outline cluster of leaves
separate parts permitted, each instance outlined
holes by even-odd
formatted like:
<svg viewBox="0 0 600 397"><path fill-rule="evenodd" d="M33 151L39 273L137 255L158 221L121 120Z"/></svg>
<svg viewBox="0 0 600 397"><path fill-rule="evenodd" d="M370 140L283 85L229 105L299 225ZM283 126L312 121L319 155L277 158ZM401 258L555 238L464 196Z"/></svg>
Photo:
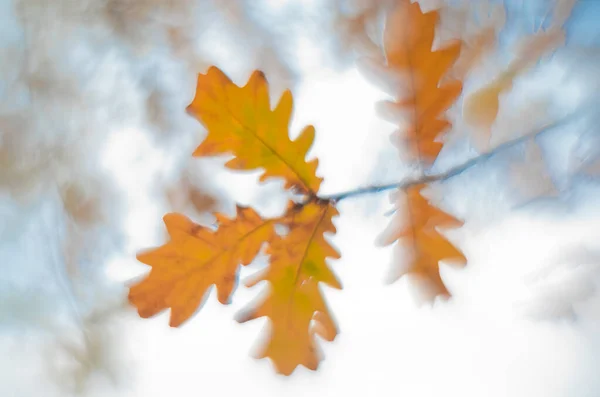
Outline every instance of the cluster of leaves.
<svg viewBox="0 0 600 397"><path fill-rule="evenodd" d="M228 154L234 156L225 166L234 170L262 169L261 181L271 178L285 179L284 188L299 194L302 198L290 202L285 213L278 218L263 218L252 208L239 206L233 219L217 213L216 229L196 224L180 213L165 214L164 221L171 240L164 245L138 255L138 260L152 267L150 273L130 288L129 300L138 310L140 316L146 318L171 308L170 325L177 328L194 314L212 285L216 286L218 299L223 305L229 303L237 280L240 265L249 265L266 243L269 259L267 268L251 279L248 287L267 280L269 287L265 300L240 315L238 321L243 322L267 316L272 327L259 355L270 358L279 373L291 374L299 364L315 371L321 359L315 336L331 341L337 336L338 328L323 297L319 283L341 290L341 284L328 266L327 258L338 259L341 255L327 242L326 234L336 232L332 219L338 215L336 204L343 196L321 197L318 192L323 179L316 175L318 160L306 161L306 155L314 140L315 129L307 125L295 141L290 139L288 131L292 109L292 94L286 90L273 110L270 106L268 84L262 72L254 72L245 86L236 86L219 68L211 67L206 74L199 75L195 97L187 110L207 128L208 135L192 155L198 157ZM419 4L400 0L386 17L383 45L385 60L379 70L389 74L408 77L405 85L394 94L395 100L388 103L387 108L408 118L410 127L396 130L392 139L419 167L422 178L398 185L394 196L401 207L380 240L385 245L396 244L397 248L409 247L409 257L403 254L399 259L410 262L403 273L423 279L433 288L434 296L450 296L439 272L440 260L465 265L466 257L440 231L458 227L463 223L436 207L422 193L427 184L441 178L429 177L426 170L436 159L444 144L441 139L451 125L444 113L461 97L465 65L474 64L482 48L466 46L462 40L454 40L433 50L440 14L438 10L423 13ZM465 118L479 124L484 132L490 128L497 114L498 96L510 87L513 78L561 40L561 31L558 27L534 37L507 72L466 100ZM483 29L479 42L489 42L490 29ZM278 233L278 226L285 226L287 233ZM459 63L464 70L456 74Z"/></svg>
<svg viewBox="0 0 600 397"><path fill-rule="evenodd" d="M239 317L240 323L265 316L271 320L272 330L261 355L271 358L280 372L289 374L300 364L315 370L320 360L315 342L314 333L329 341L335 338L337 329L318 286L320 282L339 289L341 285L326 263L325 258L340 258L339 254L324 237L325 233L336 233L332 220L338 214L333 201L318 198L318 193L322 180L316 174L318 160L306 162L305 157L313 142L315 131L312 126L306 127L295 141L290 140L288 132L293 103L291 93L286 91L275 108L271 111L267 81L261 72L254 72L245 87L238 87L219 69L211 67L206 74L199 76L196 96L188 109L208 129L208 136L194 152L193 156L210 156L230 153L235 157L225 164L230 169L240 170L265 169L259 179L284 178L284 187L304 196L302 203L290 202L284 216L271 219L264 219L252 208L238 206L236 216L231 219L216 213L218 229L214 230L194 223L182 214L168 214L163 218L172 241L160 248L138 255L138 260L153 267L149 276L130 289L129 300L144 318L171 307L170 326L179 326L196 311L211 285L216 285L219 302L227 304L233 292L240 265L248 265L253 261L264 244L268 244L269 268L252 279L250 286L266 279L271 286L269 294L261 304ZM278 225L285 226L289 232L282 236L275 231Z"/></svg>

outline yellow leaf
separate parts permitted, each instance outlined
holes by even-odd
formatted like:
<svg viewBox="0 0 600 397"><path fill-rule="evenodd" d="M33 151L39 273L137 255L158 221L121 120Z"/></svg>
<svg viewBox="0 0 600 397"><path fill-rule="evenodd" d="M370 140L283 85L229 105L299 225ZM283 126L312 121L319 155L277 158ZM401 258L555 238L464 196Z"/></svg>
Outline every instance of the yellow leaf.
<svg viewBox="0 0 600 397"><path fill-rule="evenodd" d="M462 83L458 81L451 81L441 84L439 83L457 59L461 49L461 42L453 42L440 50L432 51L435 31L439 18L437 10L423 14L418 3L412 3L408 0L399 0L397 7L388 15L384 36L384 49L387 61L387 66L391 72L399 76L407 76L407 92L398 92L396 105L398 111L407 110L411 115L411 126L405 136L395 140L401 143L401 147L407 146L420 162L433 162L444 144L436 140L451 126L450 122L443 117L443 113L455 102L462 90Z"/></svg>
<svg viewBox="0 0 600 397"><path fill-rule="evenodd" d="M271 286L271 293L265 302L254 310L248 311L241 321L268 315L273 326L270 338L262 354L271 358L280 373L289 374L300 364L315 370L321 358L317 350L314 334L331 341L337 334L337 329L319 288L321 282L340 290L341 284L326 263L326 258L340 258L339 254L325 239L324 233L336 233L331 219L338 214L332 201L317 198L317 193L322 179L316 176L317 160L306 162L305 157L314 139L314 128L308 126L294 142L289 139L288 129L292 108L292 95L287 91L274 110L270 109L267 83L261 72L255 72L244 87L235 86L218 68L211 67L205 75L199 75L196 96L187 110L199 118L208 131L207 137L195 151L193 156L206 156L230 153L235 157L226 164L231 169L264 169L261 180L273 177L285 178L285 188L291 188L307 195L302 203L291 203L283 216L273 219L263 219L252 209L238 206L237 217L231 219L217 213L217 226L215 230L197 225L181 214L167 214L164 219L171 239L167 244L137 256L140 261L153 267L150 274L130 288L129 299L142 317L149 317L171 307L171 326L179 326L197 310L211 285L216 284L219 302L228 303L236 283L239 265L247 265L253 260L265 242L270 255L268 268L254 277L254 283L267 279ZM275 232L277 224L287 226L288 233L281 237Z"/></svg>
<svg viewBox="0 0 600 397"><path fill-rule="evenodd" d="M199 74L196 95L187 111L198 118L208 131L208 135L192 155L197 156L211 156L225 154L233 154L234 158L225 165L231 169L240 170L265 169L259 180L263 181L270 177L280 177L285 179L285 189L292 188L306 194L315 195L323 180L315 175L318 164L316 159L306 162L307 153L313 143L315 132L314 127L306 126L295 141L290 140L288 130L293 104L292 96L289 91L285 91L275 109L271 110L269 98L268 84L262 72L255 71L245 86L241 87L234 84L222 71L215 67L211 67L206 74Z"/></svg>
<svg viewBox="0 0 600 397"><path fill-rule="evenodd" d="M258 358L270 357L279 372L287 375L292 373L299 364L316 371L321 358L314 336L314 333L331 342L339 332L325 302L319 287L320 282L340 290L341 285L326 263L326 258L340 258L339 253L325 240L324 233L336 231L331 219L339 213L330 202L316 200L304 205L298 206L291 205L285 222L291 229L285 237L278 237L274 239L268 249L271 256L269 269L253 279L251 286L262 280L268 281L270 288L269 295L257 306L246 311L239 316L238 321L243 322L265 316L270 319L271 328L268 340L261 348Z"/></svg>
<svg viewBox="0 0 600 397"><path fill-rule="evenodd" d="M475 136L475 145L479 150L484 151L488 149L491 137L491 130L499 111L499 107L500 95L512 88L513 80L519 70L508 69L491 83L483 88L470 95L465 101L463 108L463 117L466 122L474 127L478 128L478 135Z"/></svg>
<svg viewBox="0 0 600 397"><path fill-rule="evenodd" d="M406 274L411 274L427 281L434 289L436 294L446 296L450 295L439 274L439 260L452 260L458 264L466 264L466 259L462 252L452 245L443 235L439 233L438 228L448 229L462 226L462 222L437 208L433 206L422 196L421 191L424 185L419 185L408 188L406 194L406 210L397 212L396 218L392 220L389 226L379 238L382 245L388 245L398 242L404 243L409 247L410 261Z"/></svg>
<svg viewBox="0 0 600 397"><path fill-rule="evenodd" d="M230 219L221 214L216 214L219 227L216 231L196 224L181 214L173 213L165 215L164 221L171 240L163 246L137 255L138 260L152 267L151 273L130 288L129 300L138 310L140 317L147 318L171 307L170 325L175 328L191 317L201 304L210 287L216 284L218 300L223 304L227 304L236 284L239 265L247 265L255 258L264 242L269 241L274 235L274 224L272 220L263 220L253 209L237 206L237 218Z"/></svg>

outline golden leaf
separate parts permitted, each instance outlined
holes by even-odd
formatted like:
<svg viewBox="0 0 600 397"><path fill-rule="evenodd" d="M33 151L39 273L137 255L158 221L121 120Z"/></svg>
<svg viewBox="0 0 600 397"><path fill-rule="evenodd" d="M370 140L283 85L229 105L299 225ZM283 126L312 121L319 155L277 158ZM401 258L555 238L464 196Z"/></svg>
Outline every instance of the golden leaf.
<svg viewBox="0 0 600 397"><path fill-rule="evenodd" d="M438 140L451 125L444 114L460 95L462 90L462 81L454 80L449 72L457 60L462 48L462 41L453 41L442 48L433 51L433 45L440 16L437 10L423 13L419 4L404 0L399 0L394 10L388 15L384 33L384 50L387 61L387 73L407 80L404 92L398 92L396 102L388 103L386 110L410 115L409 129L403 137L398 130L392 138L401 147L408 147L412 155L416 156L420 167L435 160L444 144ZM416 275L430 282L437 294L450 295L439 274L439 260L457 259L465 264L464 255L438 232L437 227L460 226L459 221L431 205L420 193L424 184L407 188L407 211L399 211L380 239L384 246L400 241L411 247L412 259L406 273L398 272L398 277L405 273Z"/></svg>
<svg viewBox="0 0 600 397"><path fill-rule="evenodd" d="M237 206L237 217L230 219L221 214L216 214L219 227L216 231L196 224L181 214L173 213L165 215L164 221L171 239L168 243L150 251L138 254L137 259L141 262L151 266L152 270L146 277L130 288L129 301L137 308L141 318L147 318L171 307L170 326L175 327L180 325L194 314L211 286L216 284L218 300L223 304L227 304L236 284L239 265L247 265L255 258L264 242L269 241L274 235L274 221L262 219L253 209Z"/></svg>
<svg viewBox="0 0 600 397"><path fill-rule="evenodd" d="M286 90L274 110L270 108L268 84L262 72L255 71L245 86L241 87L237 86L221 71L215 67L211 67L206 74L199 74L196 95L187 109L193 115L198 118L208 131L208 135L192 155L197 156L211 156L223 154L234 154L234 158L226 163L227 167L237 170L265 169L260 178L261 182L270 177L280 177L285 179L285 189L294 188L303 193L315 195L323 179L316 176L318 160L305 161L305 157L313 142L315 133L314 127L306 126L295 141L290 141L288 130L293 104L291 92Z"/></svg>
<svg viewBox="0 0 600 397"><path fill-rule="evenodd" d="M340 290L341 285L326 263L326 258L340 258L339 253L325 240L324 233L336 231L331 219L339 213L330 202L317 200L301 206L291 205L285 220L291 231L284 237L277 237L271 243L267 251L271 254L270 267L253 279L249 286L264 280L268 281L270 288L269 295L260 305L241 314L237 321L244 322L267 315L270 320L271 328L269 337L257 358L270 357L278 371L286 375L291 374L298 365L302 365L312 370L316 370L321 359L314 337L316 333L329 342L339 333L325 302L319 287L320 282Z"/></svg>
<svg viewBox="0 0 600 397"><path fill-rule="evenodd" d="M428 200L422 196L421 191L425 185L418 185L408 188L406 194L406 210L397 212L396 217L382 234L379 239L381 244L386 246L396 242L404 242L409 248L411 257L410 264L406 273L414 275L429 282L434 289L437 295L449 296L450 294L443 282L439 273L439 260L452 260L458 264L466 264L466 257L443 236L439 233L438 228L450 229L462 226L462 222L430 204Z"/></svg>
<svg viewBox="0 0 600 397"><path fill-rule="evenodd" d="M245 87L237 87L217 68L211 67L206 75L199 76L196 95L188 110L199 118L208 131L207 137L195 151L193 156L207 156L230 153L235 157L226 164L231 169L264 169L261 180L271 177L284 177L286 189L292 188L307 195L302 203L291 203L283 216L273 219L263 219L252 209L238 206L237 217L230 219L217 213L217 230L196 225L181 214L167 214L164 219L172 240L163 246L138 256L139 261L153 266L150 275L130 288L129 301L136 306L141 317L148 317L171 307L171 326L178 326L196 311L211 285L216 284L220 303L228 303L233 291L240 263L245 266L254 259L264 242L270 255L268 269L255 277L256 281L267 280L271 286L271 293L265 302L254 310L248 311L241 321L268 315L273 326L271 336L261 355L271 357L279 373L290 374L299 364L315 370L321 360L314 338L315 334L332 341L338 331L318 286L321 281L337 289L342 287L326 263L326 258L340 258L339 253L325 240L324 233L336 233L331 219L338 214L332 201L317 198L317 193L322 179L316 176L317 160L306 162L305 158L314 138L314 127L307 127L296 141L289 140L288 126L292 109L292 95L286 91L274 111L269 108L268 84L261 72L255 72ZM275 233L277 224L287 226L288 232L284 237Z"/></svg>
<svg viewBox="0 0 600 397"><path fill-rule="evenodd" d="M463 118L469 124L478 128L478 134L475 138L475 144L478 149L482 151L488 149L491 136L491 129L497 117L499 110L500 95L512 88L513 80L519 72L517 69L509 69L496 78L493 82L470 95L465 101L463 108Z"/></svg>
<svg viewBox="0 0 600 397"><path fill-rule="evenodd" d="M406 109L411 116L411 125L403 139L395 139L403 146L408 146L420 162L433 162L444 144L436 140L450 127L450 122L443 117L443 113L455 102L462 90L462 83L458 81L450 81L440 84L441 80L458 57L461 49L461 43L457 41L453 42L441 49L432 52L435 31L439 18L437 10L423 14L418 3L412 3L408 0L401 0L393 11L388 15L384 35L384 49L387 61L387 67L393 74L407 77L407 92L398 92L398 101L390 105L401 111Z"/></svg>

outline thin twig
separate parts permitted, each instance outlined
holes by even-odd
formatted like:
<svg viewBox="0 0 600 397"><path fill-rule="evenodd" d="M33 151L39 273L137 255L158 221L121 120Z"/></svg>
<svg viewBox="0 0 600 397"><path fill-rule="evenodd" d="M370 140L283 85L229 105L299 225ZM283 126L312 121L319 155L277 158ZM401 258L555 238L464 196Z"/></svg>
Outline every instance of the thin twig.
<svg viewBox="0 0 600 397"><path fill-rule="evenodd" d="M447 180L464 172L477 164L490 158L505 150L509 149L529 139L535 138L549 131L567 124L588 111L588 106L580 109L561 119L545 125L541 128L517 138L504 143L485 153L483 153L465 162L455 166L443 172L429 175L425 175L418 177L408 177L398 182L382 185L371 186L359 188L339 193L319 197L322 199L337 202L347 198L365 194L376 193L394 189L404 190L413 186L428 183L443 181Z"/></svg>

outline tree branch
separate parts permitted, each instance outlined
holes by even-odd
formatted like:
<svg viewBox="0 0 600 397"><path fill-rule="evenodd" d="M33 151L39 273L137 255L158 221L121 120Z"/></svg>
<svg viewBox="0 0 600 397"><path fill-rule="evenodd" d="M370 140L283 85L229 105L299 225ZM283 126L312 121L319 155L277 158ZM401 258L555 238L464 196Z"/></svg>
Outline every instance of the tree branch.
<svg viewBox="0 0 600 397"><path fill-rule="evenodd" d="M529 139L533 139L541 135L557 128L565 125L589 111L588 106L573 112L569 115L564 117L559 120L546 124L541 128L517 138L504 143L487 152L481 154L465 162L450 168L444 172L416 177L409 177L394 183L358 188L344 192L319 197L322 199L338 202L344 199L356 196L373 193L377 193L393 189L397 189L404 190L413 186L428 183L443 181L447 180L464 172L479 163L486 160Z"/></svg>

